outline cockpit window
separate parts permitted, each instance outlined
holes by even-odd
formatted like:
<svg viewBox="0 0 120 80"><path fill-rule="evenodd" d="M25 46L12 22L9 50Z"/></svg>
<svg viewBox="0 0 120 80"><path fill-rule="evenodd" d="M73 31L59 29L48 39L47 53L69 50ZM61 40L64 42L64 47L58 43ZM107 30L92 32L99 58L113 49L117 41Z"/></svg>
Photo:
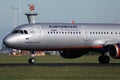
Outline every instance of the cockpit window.
<svg viewBox="0 0 120 80"><path fill-rule="evenodd" d="M18 33L20 31L17 30L15 30L11 33Z"/></svg>
<svg viewBox="0 0 120 80"><path fill-rule="evenodd" d="M15 30L11 33L15 34L17 33L20 34L28 34L28 31L26 30Z"/></svg>
<svg viewBox="0 0 120 80"><path fill-rule="evenodd" d="M25 34L29 34L28 33L25 29L24 32Z"/></svg>
<svg viewBox="0 0 120 80"><path fill-rule="evenodd" d="M19 33L23 34L23 30L19 30Z"/></svg>

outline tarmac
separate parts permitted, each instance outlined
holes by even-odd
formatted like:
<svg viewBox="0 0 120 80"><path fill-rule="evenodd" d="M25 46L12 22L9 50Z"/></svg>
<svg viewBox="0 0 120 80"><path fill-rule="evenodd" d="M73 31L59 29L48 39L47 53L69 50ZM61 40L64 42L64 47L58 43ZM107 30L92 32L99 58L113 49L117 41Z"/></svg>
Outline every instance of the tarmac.
<svg viewBox="0 0 120 80"><path fill-rule="evenodd" d="M120 63L111 63L107 64L93 63L38 63L34 64L24 63L2 63L1 62L0 67L27 67L31 66L42 67L59 67L70 66L74 66L87 67L120 67Z"/></svg>

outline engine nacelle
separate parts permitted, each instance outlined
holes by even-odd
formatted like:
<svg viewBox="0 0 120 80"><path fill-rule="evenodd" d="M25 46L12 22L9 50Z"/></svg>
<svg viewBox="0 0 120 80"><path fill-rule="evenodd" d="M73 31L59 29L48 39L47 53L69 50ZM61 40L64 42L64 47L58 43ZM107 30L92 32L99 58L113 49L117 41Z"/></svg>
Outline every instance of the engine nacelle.
<svg viewBox="0 0 120 80"><path fill-rule="evenodd" d="M111 57L115 58L120 59L120 49L119 44L115 44L117 45L109 45L108 47L108 51Z"/></svg>
<svg viewBox="0 0 120 80"><path fill-rule="evenodd" d="M64 58L71 59L80 57L85 54L87 54L89 51L86 49L74 49L72 50L64 50L60 52L60 55Z"/></svg>

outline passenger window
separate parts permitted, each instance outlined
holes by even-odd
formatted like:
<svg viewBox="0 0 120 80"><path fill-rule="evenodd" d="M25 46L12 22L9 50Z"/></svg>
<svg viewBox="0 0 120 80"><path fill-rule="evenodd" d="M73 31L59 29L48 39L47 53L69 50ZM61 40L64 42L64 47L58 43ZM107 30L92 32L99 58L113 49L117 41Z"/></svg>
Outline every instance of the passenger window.
<svg viewBox="0 0 120 80"><path fill-rule="evenodd" d="M69 35L69 32L68 33Z"/></svg>

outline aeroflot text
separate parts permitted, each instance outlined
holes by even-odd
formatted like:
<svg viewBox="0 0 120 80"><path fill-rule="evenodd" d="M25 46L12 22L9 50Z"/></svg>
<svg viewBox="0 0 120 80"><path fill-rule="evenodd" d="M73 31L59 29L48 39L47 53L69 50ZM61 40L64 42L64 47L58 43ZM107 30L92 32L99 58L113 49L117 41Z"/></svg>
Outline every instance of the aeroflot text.
<svg viewBox="0 0 120 80"><path fill-rule="evenodd" d="M77 28L77 26L49 26L49 28Z"/></svg>

